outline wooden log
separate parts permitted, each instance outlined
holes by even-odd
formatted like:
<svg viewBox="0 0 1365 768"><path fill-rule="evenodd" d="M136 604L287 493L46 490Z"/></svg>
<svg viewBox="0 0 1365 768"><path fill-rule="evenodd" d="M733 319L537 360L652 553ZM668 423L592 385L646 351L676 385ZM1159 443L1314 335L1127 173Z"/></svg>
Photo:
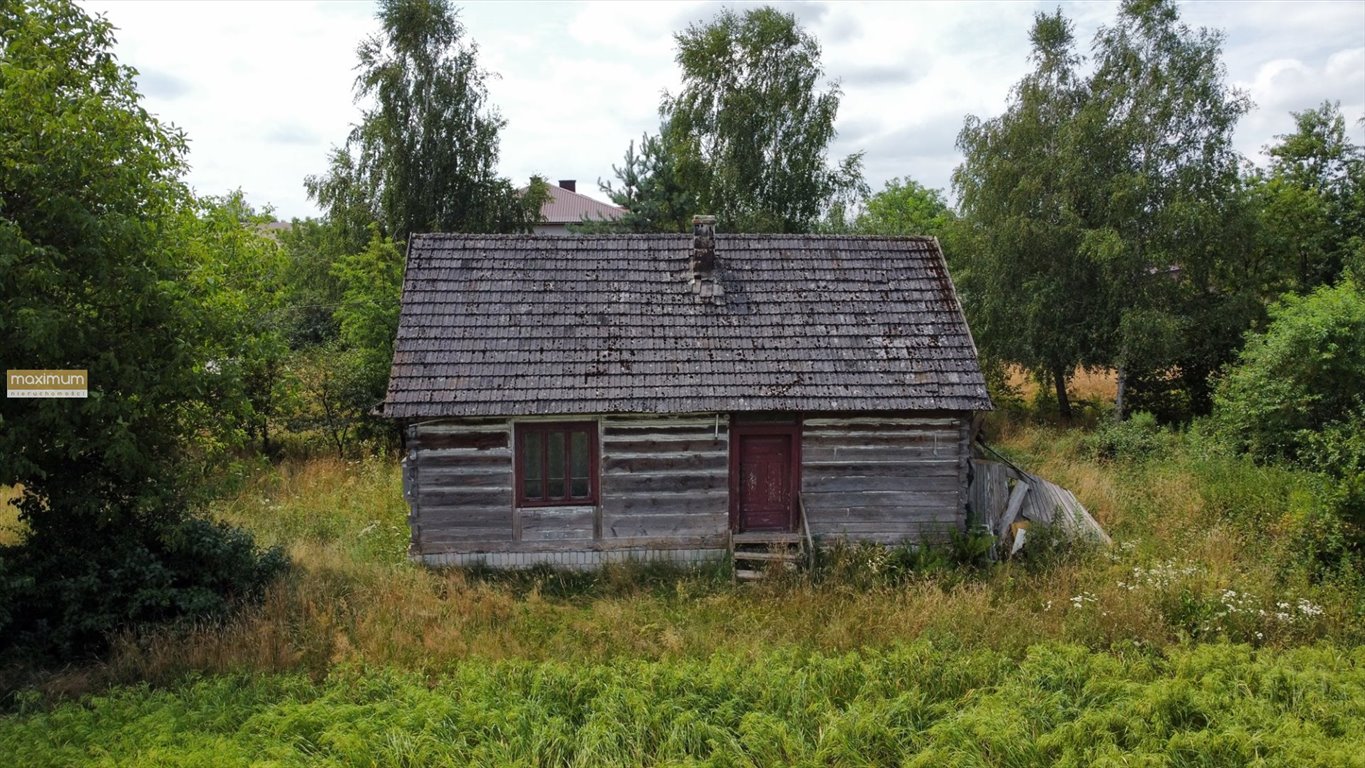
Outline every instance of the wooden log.
<svg viewBox="0 0 1365 768"><path fill-rule="evenodd" d="M802 462L803 477L807 475L822 477L902 477L907 476L922 477L939 476L952 477L954 466L948 462L937 462L919 463L895 461L874 462L862 461L845 462Z"/></svg>
<svg viewBox="0 0 1365 768"><path fill-rule="evenodd" d="M814 447L807 449L803 445L803 463L868 462L944 463L956 468L958 457L957 451L954 443L945 443L936 450L932 448L920 449L897 446L872 446Z"/></svg>
<svg viewBox="0 0 1365 768"><path fill-rule="evenodd" d="M728 426L723 419L718 429L713 425L678 425L666 422L646 425L625 425L609 422L603 426L603 441L653 439L677 439L714 438L717 433L722 436L727 434Z"/></svg>
<svg viewBox="0 0 1365 768"><path fill-rule="evenodd" d="M892 434L878 432L869 434L839 433L813 434L807 433L802 435L803 449L808 450L831 448L843 449L858 448L897 448L916 453L934 455L935 451L941 452L948 451L956 458L959 445L957 432Z"/></svg>
<svg viewBox="0 0 1365 768"><path fill-rule="evenodd" d="M868 492L889 492L894 491L912 495L946 489L956 496L957 492L956 473L942 472L937 474L922 474L914 473L874 476L804 475L802 481L802 493L847 493L856 495Z"/></svg>
<svg viewBox="0 0 1365 768"><path fill-rule="evenodd" d="M451 433L442 433L420 436L417 442L418 450L429 451L451 449L467 449L479 451L486 451L492 449L506 449L510 444L509 435L504 431L497 432Z"/></svg>
<svg viewBox="0 0 1365 768"><path fill-rule="evenodd" d="M603 516L603 539L630 537L660 537L691 536L723 533L728 528L728 515L716 514L669 514L671 515L627 516Z"/></svg>
<svg viewBox="0 0 1365 768"><path fill-rule="evenodd" d="M457 508L453 507L437 508L427 507L420 518L424 528L447 528L470 527L511 528L513 524L513 513L511 509L471 508Z"/></svg>
<svg viewBox="0 0 1365 768"><path fill-rule="evenodd" d="M845 424L814 427L807 421L803 426L803 436L818 438L864 435L869 436L904 436L908 438L937 435L947 436L956 434L956 428L952 425L943 425L929 426L900 423L868 424Z"/></svg>
<svg viewBox="0 0 1365 768"><path fill-rule="evenodd" d="M637 474L619 474L603 475L601 485L604 498L614 495L697 492L714 491L728 491L729 481L728 473L715 471L705 472L696 472Z"/></svg>
<svg viewBox="0 0 1365 768"><path fill-rule="evenodd" d="M422 487L429 490L438 488L479 486L486 487L512 487L512 473L504 468L467 468L427 467L422 474Z"/></svg>
<svg viewBox="0 0 1365 768"><path fill-rule="evenodd" d="M604 476L614 473L645 473L675 471L695 472L699 471L716 470L728 472L728 457L725 453L713 452L709 453L673 454L654 456L628 457L624 458L610 455L604 457L602 469Z"/></svg>
<svg viewBox="0 0 1365 768"><path fill-rule="evenodd" d="M706 429L714 429L717 423L714 415L709 414L698 416L648 416L635 418L605 417L601 419L604 429L619 429L667 427L685 427L699 430ZM718 422L720 428L723 432L728 424L728 416L721 415Z"/></svg>
<svg viewBox="0 0 1365 768"><path fill-rule="evenodd" d="M501 543L513 543L510 526L508 529L480 529L474 528L425 530L420 546L421 551L426 554L436 551L447 551L442 545L468 546Z"/></svg>
<svg viewBox="0 0 1365 768"><path fill-rule="evenodd" d="M505 418L485 421L475 422L431 422L414 425L414 436L418 439L433 435L501 432L506 434L509 428L509 423Z"/></svg>
<svg viewBox="0 0 1365 768"><path fill-rule="evenodd" d="M432 489L422 488L418 490L419 501L424 510L442 507L499 508L511 510L512 502L512 491L511 487L491 488L457 488L439 487Z"/></svg>
<svg viewBox="0 0 1365 768"><path fill-rule="evenodd" d="M517 510L517 517L519 536L521 541L552 541L576 539L594 539L596 511L595 507L545 507L543 508L521 508Z"/></svg>
<svg viewBox="0 0 1365 768"><path fill-rule="evenodd" d="M686 439L621 439L602 442L602 453L607 456L623 458L654 457L663 454L682 455L696 453L716 453L725 454L728 450L726 440L714 440L709 437L695 437Z"/></svg>
<svg viewBox="0 0 1365 768"><path fill-rule="evenodd" d="M627 552L634 550L642 553L650 551L712 549L723 549L727 546L728 532L698 536L660 537L626 537L614 539L590 541L557 541L535 542L497 541L439 541L425 542L421 554L528 552L543 553L582 551Z"/></svg>
<svg viewBox="0 0 1365 768"><path fill-rule="evenodd" d="M875 523L879 522L905 520L927 520L950 521L958 520L961 515L948 504L938 503L919 506L897 506L831 507L818 510L807 509L808 519L814 522L831 522L842 521Z"/></svg>
<svg viewBox="0 0 1365 768"><path fill-rule="evenodd" d="M449 468L499 468L510 472L513 466L511 452L491 450L484 452L449 452L435 453L424 451L417 451L417 460L423 474L430 468L444 467Z"/></svg>
<svg viewBox="0 0 1365 768"><path fill-rule="evenodd" d="M863 417L808 417L803 420L803 426L811 428L834 427L846 425L898 425L922 427L953 427L962 417L941 417L937 418L915 417L897 417L867 416Z"/></svg>
<svg viewBox="0 0 1365 768"><path fill-rule="evenodd" d="M681 494L626 496L604 496L602 503L604 526L607 517L651 514L690 513L712 513L729 515L728 493L685 493Z"/></svg>

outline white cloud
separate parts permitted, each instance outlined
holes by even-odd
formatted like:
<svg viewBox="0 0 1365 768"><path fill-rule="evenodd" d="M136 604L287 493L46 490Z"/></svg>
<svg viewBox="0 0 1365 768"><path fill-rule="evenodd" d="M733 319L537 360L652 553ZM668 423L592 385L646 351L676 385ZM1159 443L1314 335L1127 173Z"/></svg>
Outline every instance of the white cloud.
<svg viewBox="0 0 1365 768"><path fill-rule="evenodd" d="M1357 144L1365 144L1365 129L1358 122L1365 114L1365 47L1337 51L1317 65L1294 58L1274 59L1261 64L1248 80L1238 83L1259 107L1239 125L1238 149L1258 162L1266 161L1260 150L1274 141L1275 136L1291 132L1294 126L1290 113L1319 107L1325 100L1339 102L1350 132Z"/></svg>

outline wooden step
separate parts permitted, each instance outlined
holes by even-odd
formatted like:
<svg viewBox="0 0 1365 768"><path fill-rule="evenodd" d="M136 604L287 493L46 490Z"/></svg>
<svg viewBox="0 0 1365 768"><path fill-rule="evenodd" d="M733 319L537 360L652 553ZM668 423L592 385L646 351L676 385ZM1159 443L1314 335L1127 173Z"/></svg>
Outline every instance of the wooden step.
<svg viewBox="0 0 1365 768"><path fill-rule="evenodd" d="M796 551L782 552L755 552L749 551L737 550L731 554L735 560L779 561L786 562L795 562L803 558L802 554Z"/></svg>
<svg viewBox="0 0 1365 768"><path fill-rule="evenodd" d="M778 544L800 544L803 540L801 535L797 533L779 532L746 532L732 534L731 540L734 545L755 544L759 545Z"/></svg>
<svg viewBox="0 0 1365 768"><path fill-rule="evenodd" d="M736 569L733 574L737 580L746 581L754 581L764 579L764 571L743 569Z"/></svg>

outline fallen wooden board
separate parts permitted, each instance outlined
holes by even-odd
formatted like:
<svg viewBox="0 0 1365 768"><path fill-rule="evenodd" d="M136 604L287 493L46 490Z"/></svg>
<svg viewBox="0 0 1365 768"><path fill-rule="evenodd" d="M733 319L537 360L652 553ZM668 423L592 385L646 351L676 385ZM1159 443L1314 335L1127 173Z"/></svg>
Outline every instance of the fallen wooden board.
<svg viewBox="0 0 1365 768"><path fill-rule="evenodd" d="M1112 546L1112 540L1071 491L1032 474L1024 473L1035 492L1026 500L1025 509L1021 510L1021 516L1044 525L1060 525L1068 534L1091 539Z"/></svg>
<svg viewBox="0 0 1365 768"><path fill-rule="evenodd" d="M1023 537L1014 536L1010 526L1022 519L1046 526L1057 524L1070 535L1111 545L1112 540L1071 491L1036 475L1024 471L1005 463L972 458L972 479L969 496L975 518L1002 541L1008 541L1010 549L1016 551L1023 545ZM1013 490L1009 489L1010 480L1014 482Z"/></svg>

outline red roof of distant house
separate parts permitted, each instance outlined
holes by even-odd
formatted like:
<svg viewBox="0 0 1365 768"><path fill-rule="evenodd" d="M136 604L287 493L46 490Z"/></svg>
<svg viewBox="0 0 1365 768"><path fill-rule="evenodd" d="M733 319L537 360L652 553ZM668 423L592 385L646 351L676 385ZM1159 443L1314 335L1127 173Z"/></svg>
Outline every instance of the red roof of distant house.
<svg viewBox="0 0 1365 768"><path fill-rule="evenodd" d="M542 207L542 214L546 223L578 223L586 215L589 220L617 220L627 213L626 209L603 202L559 186L549 185L550 198Z"/></svg>

